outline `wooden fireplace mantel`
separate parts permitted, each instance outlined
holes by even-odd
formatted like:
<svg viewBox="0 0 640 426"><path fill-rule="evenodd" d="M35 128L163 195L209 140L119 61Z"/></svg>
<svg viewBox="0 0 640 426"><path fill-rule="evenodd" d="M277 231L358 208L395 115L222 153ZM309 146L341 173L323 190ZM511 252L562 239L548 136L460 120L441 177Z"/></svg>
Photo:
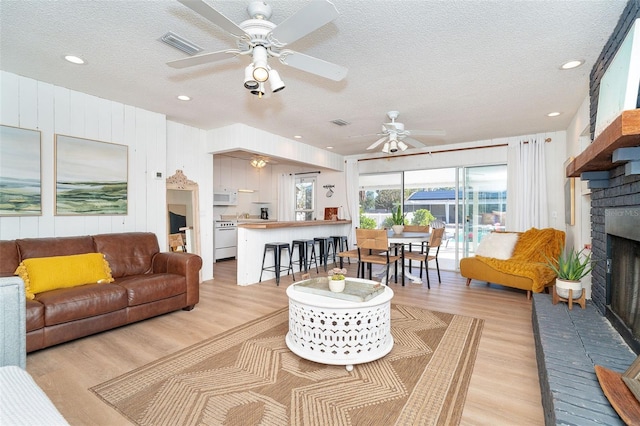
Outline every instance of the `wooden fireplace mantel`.
<svg viewBox="0 0 640 426"><path fill-rule="evenodd" d="M612 162L612 155L615 150L620 148L640 146L640 109L624 111L580 154L566 167L566 177L580 177L581 173L592 171L605 171L614 168L617 164Z"/></svg>

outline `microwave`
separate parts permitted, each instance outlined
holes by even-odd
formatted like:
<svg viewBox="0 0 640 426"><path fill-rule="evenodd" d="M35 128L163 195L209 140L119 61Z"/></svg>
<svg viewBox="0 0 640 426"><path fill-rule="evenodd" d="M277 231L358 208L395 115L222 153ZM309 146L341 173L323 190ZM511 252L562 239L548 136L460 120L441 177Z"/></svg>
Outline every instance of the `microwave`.
<svg viewBox="0 0 640 426"><path fill-rule="evenodd" d="M221 189L214 191L213 197L213 205L222 206L237 205L237 191L230 189Z"/></svg>

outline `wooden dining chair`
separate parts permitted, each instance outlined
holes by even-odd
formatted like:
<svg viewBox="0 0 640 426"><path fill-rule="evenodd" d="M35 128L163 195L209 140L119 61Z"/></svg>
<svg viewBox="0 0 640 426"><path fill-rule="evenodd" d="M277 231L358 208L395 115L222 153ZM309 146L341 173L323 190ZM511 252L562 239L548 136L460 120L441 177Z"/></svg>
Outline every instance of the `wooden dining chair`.
<svg viewBox="0 0 640 426"><path fill-rule="evenodd" d="M407 254L407 248L409 252L414 250L420 253L424 253L429 242L425 240L420 243L406 243L403 248ZM403 231L409 233L425 233L425 234L430 232L430 226L426 225L405 225ZM410 260L409 262L408 268L410 273L412 272L412 264ZM420 264L420 276L422 279L422 261Z"/></svg>
<svg viewBox="0 0 640 426"><path fill-rule="evenodd" d="M435 228L431 230L429 241L425 248L418 252L405 251L404 258L409 260L410 263L413 260L420 262L420 276L422 279L422 266L425 265L428 288L430 289L430 282L428 270L428 261L435 260L438 277L438 282L441 283L441 280L438 261L438 254L441 246L445 228Z"/></svg>
<svg viewBox="0 0 640 426"><path fill-rule="evenodd" d="M364 265L368 265L369 275L369 279L371 279L372 271L372 264L385 265L385 282L388 283L389 275L389 267L392 262L397 267L397 262L401 257L390 254L387 232L385 229L356 229L356 237L358 254L359 268L361 264L364 278ZM397 282L397 272L395 275L395 282Z"/></svg>

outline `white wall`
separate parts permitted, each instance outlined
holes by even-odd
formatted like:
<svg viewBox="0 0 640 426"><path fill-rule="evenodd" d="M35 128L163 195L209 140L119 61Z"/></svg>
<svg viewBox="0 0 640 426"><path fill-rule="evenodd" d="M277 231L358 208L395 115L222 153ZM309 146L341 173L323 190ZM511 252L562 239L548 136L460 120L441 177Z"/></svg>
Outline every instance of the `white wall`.
<svg viewBox="0 0 640 426"><path fill-rule="evenodd" d="M166 128L164 115L88 95L6 72L0 71L0 124L41 131L42 215L35 217L0 217L0 239L6 240L20 238L81 235L135 231L148 231L157 233L161 247L166 245L166 212L154 206L164 206L166 197L164 180L155 180L154 171L164 171L166 159ZM54 211L54 160L54 134L62 134L128 146L128 214L116 216L55 216Z"/></svg>
<svg viewBox="0 0 640 426"><path fill-rule="evenodd" d="M167 136L166 147L166 178L174 174L178 169L183 171L184 175L190 180L198 184L200 236L200 254L203 260L201 275L202 280L210 280L213 276L213 258L214 254L213 237L213 184L212 180L213 172L213 156L206 151L207 132L203 130L172 121L166 121ZM166 234L166 229L161 232Z"/></svg>
<svg viewBox="0 0 640 426"><path fill-rule="evenodd" d="M208 131L208 152L215 154L238 150L245 150L256 153L285 159L313 165L317 167L343 171L344 161L342 156L316 147L269 133L240 123Z"/></svg>
<svg viewBox="0 0 640 426"><path fill-rule="evenodd" d="M591 200L590 191L587 187L587 181L582 182L579 178L575 178L575 193L574 197L575 209L575 222L574 226L567 226L566 233L566 246L575 248L580 251L586 245L591 244ZM590 97L587 95L572 120L567 130L566 158L575 158L591 143L589 131L590 121ZM581 280L586 291L586 298L591 299L591 275L589 274Z"/></svg>

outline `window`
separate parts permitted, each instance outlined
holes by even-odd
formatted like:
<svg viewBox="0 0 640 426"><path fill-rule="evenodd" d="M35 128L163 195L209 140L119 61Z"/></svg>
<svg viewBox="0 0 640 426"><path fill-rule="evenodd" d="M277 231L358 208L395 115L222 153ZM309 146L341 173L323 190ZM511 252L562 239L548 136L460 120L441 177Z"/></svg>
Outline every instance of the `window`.
<svg viewBox="0 0 640 426"><path fill-rule="evenodd" d="M391 216L392 212L398 205L402 203L402 173L386 173L384 174L360 175L359 180L360 214L360 227L365 229L388 228L392 226Z"/></svg>
<svg viewBox="0 0 640 426"><path fill-rule="evenodd" d="M315 209L316 187L316 177L296 177L295 184L295 221L307 221L315 219Z"/></svg>

